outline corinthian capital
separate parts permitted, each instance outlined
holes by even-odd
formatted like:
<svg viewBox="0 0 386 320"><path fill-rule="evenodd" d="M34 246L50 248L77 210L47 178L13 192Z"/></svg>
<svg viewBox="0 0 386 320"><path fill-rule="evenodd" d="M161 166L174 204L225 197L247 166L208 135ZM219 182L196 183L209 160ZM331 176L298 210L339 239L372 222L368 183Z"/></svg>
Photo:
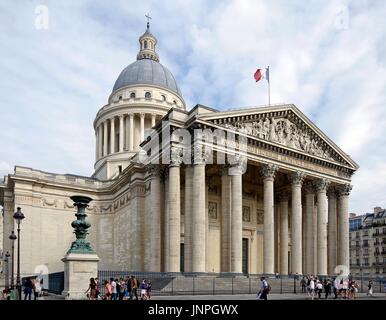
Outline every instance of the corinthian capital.
<svg viewBox="0 0 386 320"><path fill-rule="evenodd" d="M324 178L314 181L313 183L317 192L326 192L328 187L330 183L330 181Z"/></svg>
<svg viewBox="0 0 386 320"><path fill-rule="evenodd" d="M173 146L170 151L171 152L170 161L170 166L178 166L182 163L183 157L183 152L182 148Z"/></svg>
<svg viewBox="0 0 386 320"><path fill-rule="evenodd" d="M267 164L262 166L260 172L264 180L265 179L274 179L277 171L278 171L278 166L276 165L271 164Z"/></svg>
<svg viewBox="0 0 386 320"><path fill-rule="evenodd" d="M350 193L353 187L352 185L348 184L342 184L344 185L339 185L337 189L339 196L348 196Z"/></svg>
<svg viewBox="0 0 386 320"><path fill-rule="evenodd" d="M288 177L292 185L302 185L305 174L304 173L300 171L297 171L289 175L289 177Z"/></svg>

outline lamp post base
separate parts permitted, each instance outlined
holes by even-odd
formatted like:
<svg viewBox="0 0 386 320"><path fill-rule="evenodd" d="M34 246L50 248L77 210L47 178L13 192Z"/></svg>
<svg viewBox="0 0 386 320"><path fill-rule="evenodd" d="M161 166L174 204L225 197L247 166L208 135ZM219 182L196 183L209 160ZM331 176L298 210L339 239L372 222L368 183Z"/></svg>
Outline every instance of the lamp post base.
<svg viewBox="0 0 386 320"><path fill-rule="evenodd" d="M74 253L68 253L62 260L64 263L64 269L65 273L64 278L64 289L62 295L68 300L83 300L87 298L86 292L89 286L90 278L97 278L98 268L97 268L99 259L96 254Z"/></svg>

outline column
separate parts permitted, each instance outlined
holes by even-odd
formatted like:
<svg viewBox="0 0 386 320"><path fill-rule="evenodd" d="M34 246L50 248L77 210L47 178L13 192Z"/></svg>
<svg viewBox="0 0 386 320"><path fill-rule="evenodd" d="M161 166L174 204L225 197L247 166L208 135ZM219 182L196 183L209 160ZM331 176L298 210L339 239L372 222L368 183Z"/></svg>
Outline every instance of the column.
<svg viewBox="0 0 386 320"><path fill-rule="evenodd" d="M98 159L102 158L103 156L103 148L102 150L103 143L103 139L102 124L100 124L98 128Z"/></svg>
<svg viewBox="0 0 386 320"><path fill-rule="evenodd" d="M140 116L140 141L141 143L144 139L144 130L145 126L144 128L145 113L141 113Z"/></svg>
<svg viewBox="0 0 386 320"><path fill-rule="evenodd" d="M339 187L339 204L338 215L339 235L338 239L339 243L338 244L339 248L338 257L338 265L343 265L347 267L349 272L350 263L349 265L349 211L348 213L349 207L349 194L352 189L352 185L346 184Z"/></svg>
<svg viewBox="0 0 386 320"><path fill-rule="evenodd" d="M330 187L327 194L328 196L328 238L327 236L328 242L327 248L328 254L328 274L333 276L337 262L337 210L336 191L334 188Z"/></svg>
<svg viewBox="0 0 386 320"><path fill-rule="evenodd" d="M192 214L192 272L206 272L206 229L205 184L205 163L197 163L193 165L193 191Z"/></svg>
<svg viewBox="0 0 386 320"><path fill-rule="evenodd" d="M315 182L315 186L317 193L317 275L327 275L327 198L326 194L329 183L329 181L325 179L321 179Z"/></svg>
<svg viewBox="0 0 386 320"><path fill-rule="evenodd" d="M150 179L150 186L149 203L147 207L145 225L149 226L147 237L145 236L145 246L145 271L152 272L161 272L161 214L160 173L159 166L153 165L148 166L148 172Z"/></svg>
<svg viewBox="0 0 386 320"><path fill-rule="evenodd" d="M221 178L221 272L230 272L231 270L230 259L231 255L230 251L231 227L231 180L228 174L228 168L224 166Z"/></svg>
<svg viewBox="0 0 386 320"><path fill-rule="evenodd" d="M99 129L100 128L96 127L95 132L95 138L96 142L95 149L95 161L97 161L99 157Z"/></svg>
<svg viewBox="0 0 386 320"><path fill-rule="evenodd" d="M110 127L111 131L110 132L110 152L111 154L115 153L115 118L113 117L110 121Z"/></svg>
<svg viewBox="0 0 386 320"><path fill-rule="evenodd" d="M124 116L122 115L120 115L119 120L120 120L119 129L119 152L123 152L124 150L123 146L124 142Z"/></svg>
<svg viewBox="0 0 386 320"><path fill-rule="evenodd" d="M284 192L280 195L279 200L280 223L280 275L288 275L288 197L288 193Z"/></svg>
<svg viewBox="0 0 386 320"><path fill-rule="evenodd" d="M168 244L167 271L170 272L180 272L180 161L177 159L171 159L171 162L169 166L168 185L168 206L169 212L168 231Z"/></svg>
<svg viewBox="0 0 386 320"><path fill-rule="evenodd" d="M151 116L151 127L154 127L156 123L156 116L157 115L153 114Z"/></svg>
<svg viewBox="0 0 386 320"><path fill-rule="evenodd" d="M192 259L193 261L192 252L192 217L193 195L193 167L190 165L185 165L185 203L184 226L184 272L192 272Z"/></svg>
<svg viewBox="0 0 386 320"><path fill-rule="evenodd" d="M229 169L229 173L231 182L231 260L231 273L242 273L242 174L240 169L238 166L234 166Z"/></svg>
<svg viewBox="0 0 386 320"><path fill-rule="evenodd" d="M291 228L291 267L291 272L294 274L302 274L302 213L301 192L304 175L302 172L298 171L290 175L291 186L292 190L292 205Z"/></svg>
<svg viewBox="0 0 386 320"><path fill-rule="evenodd" d="M304 221L305 237L305 243L304 243L306 251L305 258L305 274L314 274L314 256L316 253L314 250L314 212L315 194L315 190L313 185L310 180L309 182L305 184L305 213L306 221Z"/></svg>
<svg viewBox="0 0 386 320"><path fill-rule="evenodd" d="M269 164L262 167L261 172L263 178L264 190L264 218L263 253L263 274L274 274L274 178L277 171L278 167L274 165Z"/></svg>
<svg viewBox="0 0 386 320"><path fill-rule="evenodd" d="M104 137L103 138L103 156L106 156L108 151L108 137L107 124L107 120L103 122Z"/></svg>
<svg viewBox="0 0 386 320"><path fill-rule="evenodd" d="M129 125L130 129L129 142L129 151L133 151L134 147L134 114L131 113L129 116Z"/></svg>

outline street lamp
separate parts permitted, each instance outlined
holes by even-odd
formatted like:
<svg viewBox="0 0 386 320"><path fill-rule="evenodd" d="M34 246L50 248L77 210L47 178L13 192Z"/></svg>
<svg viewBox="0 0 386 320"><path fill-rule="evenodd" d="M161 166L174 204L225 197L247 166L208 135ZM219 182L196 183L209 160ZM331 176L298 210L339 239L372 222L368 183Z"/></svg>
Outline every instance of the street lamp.
<svg viewBox="0 0 386 320"><path fill-rule="evenodd" d="M10 235L9 238L11 241L12 254L11 267L11 289L14 289L14 242L17 238L13 230Z"/></svg>
<svg viewBox="0 0 386 320"><path fill-rule="evenodd" d="M17 255L18 259L17 266L17 275L16 284L18 291L19 296L19 300L21 300L21 290L20 271L20 226L21 222L25 217L23 213L21 212L21 208L19 207L17 207L17 211L14 213L13 217L16 221L18 226L17 230L18 234L18 250Z"/></svg>
<svg viewBox="0 0 386 320"><path fill-rule="evenodd" d="M5 255L4 264L5 262L5 285L6 289L9 289L9 259L10 255L8 251L7 251Z"/></svg>

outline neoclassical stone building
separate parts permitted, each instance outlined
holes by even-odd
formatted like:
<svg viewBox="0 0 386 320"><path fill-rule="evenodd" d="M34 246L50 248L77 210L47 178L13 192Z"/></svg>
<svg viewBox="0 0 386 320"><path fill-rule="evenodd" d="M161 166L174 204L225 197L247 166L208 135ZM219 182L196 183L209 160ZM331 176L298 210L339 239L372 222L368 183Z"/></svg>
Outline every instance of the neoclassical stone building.
<svg viewBox="0 0 386 320"><path fill-rule="evenodd" d="M100 259L99 268L105 270L149 271L156 272L216 272L281 274L296 273L332 274L337 265L349 265L349 221L348 210L351 176L358 168L357 164L346 154L296 107L290 104L222 111L199 105L188 111L175 79L169 70L160 64L156 49L157 40L150 32L149 27L139 39L140 49L136 60L121 72L106 105L99 110L94 122L96 140L95 171L92 177L57 174L16 166L14 173L7 175L0 187L0 204L4 207L3 224L3 252L10 251L9 235L14 228L13 213L19 205L26 216L22 224L21 252L23 274L30 274L43 264L50 272L63 271L62 259L73 238L71 224L75 211L69 197L75 194L89 196L94 199L87 211L92 225L89 238Z"/></svg>

